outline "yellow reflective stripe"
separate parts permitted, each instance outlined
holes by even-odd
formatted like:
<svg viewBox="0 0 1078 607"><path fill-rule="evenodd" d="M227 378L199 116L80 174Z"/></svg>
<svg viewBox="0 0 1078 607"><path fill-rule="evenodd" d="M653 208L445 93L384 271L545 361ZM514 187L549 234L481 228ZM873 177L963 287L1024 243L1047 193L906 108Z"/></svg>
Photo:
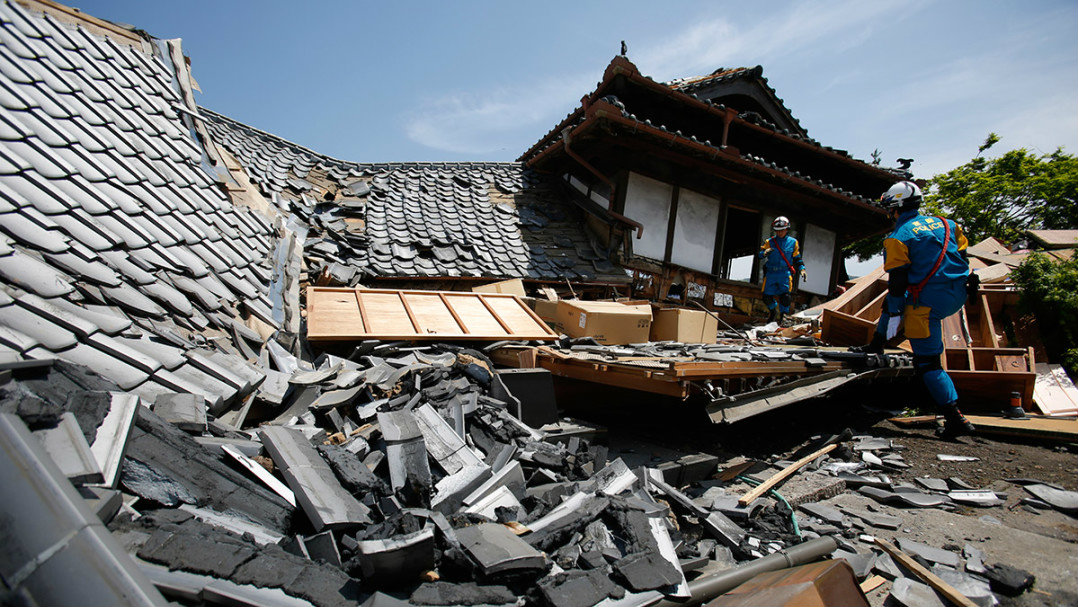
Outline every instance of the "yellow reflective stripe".
<svg viewBox="0 0 1078 607"><path fill-rule="evenodd" d="M908 265L912 262L909 257L908 248L905 244L898 240L893 238L888 238L884 240L885 257L885 270L889 270Z"/></svg>

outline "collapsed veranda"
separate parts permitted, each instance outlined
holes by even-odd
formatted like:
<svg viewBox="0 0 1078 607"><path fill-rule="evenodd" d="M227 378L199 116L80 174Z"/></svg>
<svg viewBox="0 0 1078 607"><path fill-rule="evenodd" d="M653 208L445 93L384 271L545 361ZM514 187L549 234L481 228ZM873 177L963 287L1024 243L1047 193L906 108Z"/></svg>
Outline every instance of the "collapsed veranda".
<svg viewBox="0 0 1078 607"><path fill-rule="evenodd" d="M11 550L0 571L7 595L47 603L162 603L161 591L189 602L299 600L318 605L364 600L384 588L410 589L413 604L535 602L570 607L623 597L638 605L691 595L694 567L722 558L740 565L810 544L804 559L833 553L839 544L821 523L820 543L806 544L788 509L769 501L738 504L749 488L714 480L714 457L678 459L658 467L608 450L588 428L543 424L558 411L526 408L554 370L628 368L671 397L707 394L713 419L736 417L723 398L746 392L770 404L777 390L789 405L856 375L909 373L903 354L874 358L811 347L799 351L759 346L734 335L720 344L648 344L645 352L559 338L536 312L470 293L472 286L518 278L529 291L605 298L695 301L734 324L759 312L758 268L734 275L757 248L773 215L788 215L804 247L810 278L800 289L801 302L829 296L841 282L841 245L888 229L885 214L870 201L904 171L882 169L812 141L756 69L721 70L705 77L660 84L642 75L626 57L615 57L582 104L513 163L359 163L336 160L195 105L189 65L177 40L159 40L45 0L25 0L0 6L0 344L4 504L18 524L4 531ZM390 314L359 314L366 337L328 345L310 340L311 288L348 289L359 307L364 297L396 293L402 320L416 330L433 320L418 307L453 300L470 309L447 305L440 323L468 331L481 316L488 331L478 342L448 343L427 331L420 344L383 341L372 327ZM953 505L955 496L883 492L872 499ZM839 479L837 466L825 485L891 487L873 474ZM728 385L686 376L697 363L721 370ZM494 363L530 358L533 364L516 378ZM1066 506L1044 485L1033 485L1039 503ZM485 350L488 343L523 337L538 342ZM682 534L664 521L673 516L700 535ZM531 321L542 333L518 334L513 323ZM881 465L901 467L897 451Z"/></svg>

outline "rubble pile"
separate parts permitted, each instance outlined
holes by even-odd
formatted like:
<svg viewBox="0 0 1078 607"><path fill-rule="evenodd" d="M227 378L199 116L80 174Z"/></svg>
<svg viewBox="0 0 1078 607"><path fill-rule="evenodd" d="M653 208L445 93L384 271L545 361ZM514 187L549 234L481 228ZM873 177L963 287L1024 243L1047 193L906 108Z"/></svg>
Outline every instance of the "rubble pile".
<svg viewBox="0 0 1078 607"><path fill-rule="evenodd" d="M282 397L268 387L253 395L248 418L269 421L246 432L215 419L201 396L165 394L134 409L119 476L122 509L115 490L99 487L114 503L102 516L155 577L164 574L148 564L243 585L276 588L319 605L357 599L377 590L391 590L420 604L471 604L524 596L536 604L585 605L634 593L688 597L682 562L720 554L731 563L795 544L788 513L764 507L750 519L750 509L701 506L666 482L658 470L631 470L622 460L607 461L607 448L576 438L554 443L510 414L513 397L493 398L499 380L482 352L446 345L418 347L367 342L349 359L323 354L314 365L275 350L276 373L288 374ZM66 444L43 443L51 458L61 463L74 445L87 449L113 437L103 435L110 415L127 405L115 385L74 365L57 361L20 370L3 391L3 411L19 415L36 433L52 433L70 418L82 430L65 434ZM101 473L67 477L84 490L103 481ZM759 529L764 544L744 529Z"/></svg>
<svg viewBox="0 0 1078 607"><path fill-rule="evenodd" d="M917 476L905 479L911 466L901 457L905 448L891 439L863 435L855 437L848 431L824 442L839 442L839 447L803 468L800 476L813 478L799 485L793 482L771 495L781 503L792 503L796 508L797 529L800 540L824 536L836 537L839 547L830 557L846 560L863 584L876 575L891 582L890 595L899 604L937 604L940 599L921 575L897 563L878 536L898 537L897 547L925 569L980 606L999 605L998 595L1014 596L1028 590L1036 580L1032 574L1003 563L985 564L985 554L972 543L934 546L902 537L909 532L907 516L917 516L916 511L928 508L967 513L972 509L1002 509L1008 496L989 489L973 487L957 476L944 479ZM1054 509L1074 516L1078 493L1032 479L1014 478L1006 481L1024 488L1029 495L1017 504L1040 511ZM750 460L726 468L740 471L737 478L746 481L746 485L727 487L723 491L744 492L791 462L782 459L768 465ZM706 489L696 501L714 498L716 489ZM937 455L942 461L960 461L963 456ZM721 492L716 499L731 499ZM853 495L870 499L848 500ZM988 515L981 516L990 521L999 521ZM837 487L827 480L840 481Z"/></svg>
<svg viewBox="0 0 1078 607"><path fill-rule="evenodd" d="M872 542L878 530L900 530L903 520L889 508L990 508L1003 503L995 492L969 486L957 478L898 480L907 468L900 445L881 437L838 435L789 455L792 460L825 443L833 448L807 465L798 476L827 480L799 493L795 480L746 504L740 497L791 463L744 461L680 486L656 468L631 468L601 445L577 437L563 438L523 424L512 412L516 404L483 352L447 344L420 346L372 341L362 343L348 359L323 353L313 364L276 349L267 377L282 374L278 387L260 389L249 398L246 431L215 419L202 396L163 394L151 402L124 396L115 385L74 364L48 361L14 369L0 400L2 411L22 418L66 476L165 594L204 593L223 584L251 598L268 589L321 606L360 600L380 591L419 605L528 603L561 606L591 605L609 598L645 606L664 597L689 598L689 581L705 565L709 575L823 537L834 537L839 548L831 557L846 559L861 580L875 573L891 579L896 599L923 591L920 579L905 573ZM1029 587L1023 572L985 563L975 546L938 548L899 539L899 547L942 579L993 605L992 590ZM1025 479L1014 479L1029 489L1028 505L1074 512L1075 494ZM123 457L112 487L93 455L71 459L109 440L121 440ZM856 509L820 503L842 491L855 492L880 504ZM127 436L109 431L118 412L133 418Z"/></svg>

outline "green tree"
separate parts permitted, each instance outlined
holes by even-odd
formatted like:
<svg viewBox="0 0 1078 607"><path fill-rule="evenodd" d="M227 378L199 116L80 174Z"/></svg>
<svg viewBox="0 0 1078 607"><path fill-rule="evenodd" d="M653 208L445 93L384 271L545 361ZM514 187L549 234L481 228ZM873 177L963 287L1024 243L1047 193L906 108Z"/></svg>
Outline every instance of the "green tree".
<svg viewBox="0 0 1078 607"><path fill-rule="evenodd" d="M1034 253L1011 273L1011 277L1018 287L1020 294L1020 308L1035 316L1051 360L1062 363L1073 378L1078 370L1078 258L1058 262L1046 255Z"/></svg>
<svg viewBox="0 0 1078 607"><path fill-rule="evenodd" d="M991 236L1005 243L1013 243L1021 239L1024 231L1030 229L1065 229L1078 227L1078 158L1059 149L1052 153L1038 156L1024 148L1009 151L996 158L986 159L980 155L999 141L999 136L992 132L979 148L977 156L967 163L930 179L926 196L926 207L929 212L941 214L958 221L972 244Z"/></svg>
<svg viewBox="0 0 1078 607"><path fill-rule="evenodd" d="M988 159L981 156L1001 139L996 133L990 133L974 158L959 167L933 177L926 185L925 212L944 215L958 222L972 245L990 236L1010 245L1023 237L1022 233L1029 229L1078 229L1078 158L1059 149L1052 153L1039 156L1024 148L1006 152L1000 157ZM857 256L862 262L882 252L882 236L874 236L851 243L844 248L845 257Z"/></svg>

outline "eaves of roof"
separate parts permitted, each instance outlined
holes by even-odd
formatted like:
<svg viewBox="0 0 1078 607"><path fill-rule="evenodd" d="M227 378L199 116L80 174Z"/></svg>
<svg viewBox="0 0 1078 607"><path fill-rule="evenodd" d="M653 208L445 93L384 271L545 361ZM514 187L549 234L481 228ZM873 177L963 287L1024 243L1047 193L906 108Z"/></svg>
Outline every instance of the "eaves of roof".
<svg viewBox="0 0 1078 607"><path fill-rule="evenodd" d="M756 124L739 117L736 110L702 100L692 95L672 88L641 74L635 65L622 56L617 56L611 61L595 91L583 98L582 105L570 114L517 159L533 166L533 158L540 152L556 142L566 128L573 128L581 119L588 107L603 98L617 76L623 76L632 82L669 97L672 101L692 106L710 113L720 120L727 120L741 127L769 135L785 143L845 164L854 169L892 182L895 178L893 173L856 159L813 141L783 133L774 128Z"/></svg>
<svg viewBox="0 0 1078 607"><path fill-rule="evenodd" d="M601 100L588 105L582 121L573 128L572 137L577 139L603 121L629 129L635 133L647 135L665 141L689 154L705 157L712 161L735 167L744 172L756 172L806 190L824 198L857 208L884 217L885 212L866 198L841 189L778 165L758 156L742 155L731 149L717 146L672 132L662 127L642 122L611 103ZM564 144L552 143L526 162L530 166L537 164L562 149Z"/></svg>

